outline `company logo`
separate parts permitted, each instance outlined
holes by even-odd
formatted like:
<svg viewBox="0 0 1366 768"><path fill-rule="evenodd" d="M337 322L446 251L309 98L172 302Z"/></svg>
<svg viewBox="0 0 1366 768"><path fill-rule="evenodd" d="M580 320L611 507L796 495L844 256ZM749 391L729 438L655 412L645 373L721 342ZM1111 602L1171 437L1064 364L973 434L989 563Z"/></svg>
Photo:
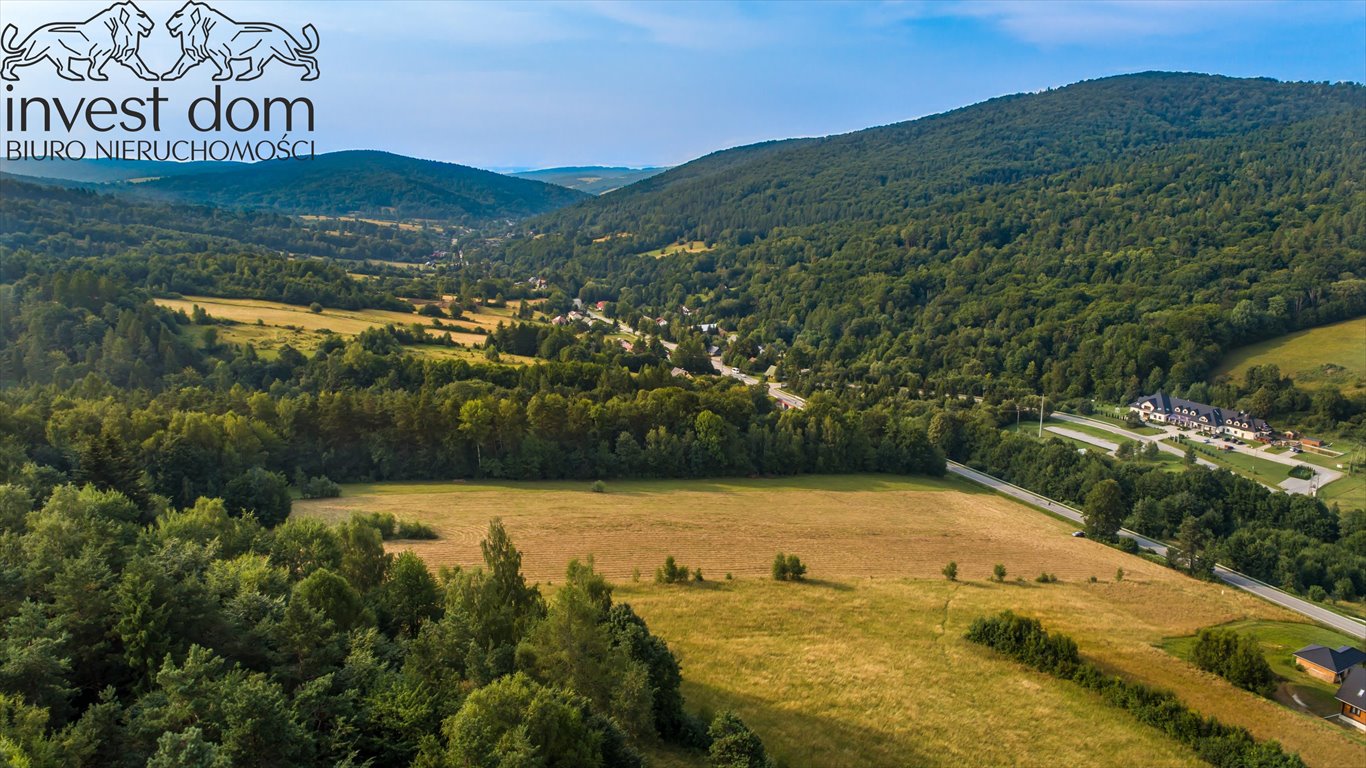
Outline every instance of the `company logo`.
<svg viewBox="0 0 1366 768"><path fill-rule="evenodd" d="M235 77L238 81L254 80L262 75L267 64L274 60L306 70L301 79L309 82L319 77L319 64L312 55L318 48L318 34L313 24L304 25L302 34L308 45L301 45L286 29L274 24L261 22L243 23L235 21L204 3L190 0L167 23L167 30L180 39L181 55L174 67L162 77L167 80L177 79L190 69L207 60L218 70L212 79L218 81L233 79L233 61L246 61L247 68Z"/></svg>
<svg viewBox="0 0 1366 768"><path fill-rule="evenodd" d="M235 80L244 81L260 78L271 61L305 69L300 79L311 82L319 77L319 64L314 56L319 42L316 28L310 23L302 29L303 45L280 25L264 22L238 22L206 4L190 0L165 23L170 35L179 39L180 56L172 69L159 76L143 62L140 51L143 40L156 27L152 19L132 2L119 2L82 22L59 22L41 26L16 45L18 30L13 24L6 25L0 36L4 57L0 64L0 79L18 81L16 70L46 61L54 65L59 76L69 81L108 81L105 69L111 61L122 64L143 80L175 80L206 60L215 67L214 81L234 80L234 65L242 62Z"/></svg>
<svg viewBox="0 0 1366 768"><path fill-rule="evenodd" d="M15 69L36 64L46 60L55 65L59 76L68 80L107 80L104 70L111 61L116 61L132 70L143 80L157 80L158 76L141 60L139 51L142 40L155 26L147 14L130 1L116 4L82 22L46 24L35 30L16 47L13 42L19 30L12 24L6 26L0 36L5 56L0 66L0 79L17 80ZM84 75L71 65L78 59L88 64Z"/></svg>

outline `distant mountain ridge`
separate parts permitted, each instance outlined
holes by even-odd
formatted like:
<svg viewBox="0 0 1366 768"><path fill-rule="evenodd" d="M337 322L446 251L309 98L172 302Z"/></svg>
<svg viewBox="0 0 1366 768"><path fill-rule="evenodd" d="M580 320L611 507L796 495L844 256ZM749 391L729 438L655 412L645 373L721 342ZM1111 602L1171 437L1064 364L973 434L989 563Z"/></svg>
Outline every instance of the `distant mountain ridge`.
<svg viewBox="0 0 1366 768"><path fill-rule="evenodd" d="M666 171L668 167L648 167L640 168L597 166L582 166L580 167L561 167L519 172L508 174L519 178L546 182L598 195L613 191Z"/></svg>
<svg viewBox="0 0 1366 768"><path fill-rule="evenodd" d="M590 197L585 193L542 182L520 179L462 165L411 158L379 151L358 150L321 154L309 160L275 160L209 173L166 176L127 187L131 193L154 199L203 204L232 209L262 209L291 214L350 215L388 219L430 219L469 225L519 219L549 211Z"/></svg>

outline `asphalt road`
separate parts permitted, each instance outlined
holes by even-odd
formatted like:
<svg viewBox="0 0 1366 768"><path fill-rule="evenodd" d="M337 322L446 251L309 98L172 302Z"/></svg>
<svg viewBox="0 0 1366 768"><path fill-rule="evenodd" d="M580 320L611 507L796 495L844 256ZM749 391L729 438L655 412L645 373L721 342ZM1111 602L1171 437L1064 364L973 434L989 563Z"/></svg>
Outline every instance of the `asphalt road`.
<svg viewBox="0 0 1366 768"><path fill-rule="evenodd" d="M1342 615L1304 600L1238 572L1216 564L1214 576L1225 583L1248 592L1360 640L1366 639L1366 623ZM1019 487L951 460L948 464L949 472L1054 513L1082 525L1082 516L1079 511L1067 505ZM1151 550L1163 557L1166 553L1166 546L1160 542L1123 529L1120 535L1133 539L1143 548Z"/></svg>

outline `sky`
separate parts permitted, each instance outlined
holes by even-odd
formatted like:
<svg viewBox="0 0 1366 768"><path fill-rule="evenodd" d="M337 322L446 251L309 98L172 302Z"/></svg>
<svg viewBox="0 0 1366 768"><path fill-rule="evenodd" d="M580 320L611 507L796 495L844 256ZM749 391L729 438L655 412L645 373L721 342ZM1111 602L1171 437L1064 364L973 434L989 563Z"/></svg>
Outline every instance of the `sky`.
<svg viewBox="0 0 1366 768"><path fill-rule="evenodd" d="M673 165L728 147L772 139L838 133L930 115L1002 95L1054 87L1093 78L1154 69L1317 81L1366 81L1366 0L1225 2L1206 0L1139 2L1132 0L824 3L654 2L515 3L213 0L212 5L236 21L278 23L296 36L310 22L320 34L318 81L299 82L304 71L274 62L256 83L225 83L228 97L305 96L315 104L317 151L364 148L501 170L577 165ZM147 94L151 86L117 64L109 65L107 83L65 83L49 62L22 68L14 95L42 94L70 98ZM108 2L3 0L0 24L15 24L20 41L41 23L82 20L108 7ZM143 59L157 73L170 69L181 49L163 25L182 3L147 0L137 3L158 25L142 45ZM180 105L213 90L208 63L159 86ZM166 126L166 137L190 130Z"/></svg>

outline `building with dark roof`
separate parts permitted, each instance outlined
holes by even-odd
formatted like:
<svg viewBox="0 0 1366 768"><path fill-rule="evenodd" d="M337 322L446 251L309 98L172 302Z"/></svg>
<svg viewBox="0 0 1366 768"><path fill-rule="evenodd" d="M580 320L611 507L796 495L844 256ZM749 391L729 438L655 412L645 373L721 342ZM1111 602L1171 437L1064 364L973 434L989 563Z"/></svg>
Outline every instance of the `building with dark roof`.
<svg viewBox="0 0 1366 768"><path fill-rule="evenodd" d="M1265 421L1242 411L1229 411L1216 407L1175 397L1160 391L1153 395L1142 397L1130 404L1130 411L1137 413L1142 420L1172 425L1210 435L1228 435L1251 441L1273 439L1273 430Z"/></svg>
<svg viewBox="0 0 1366 768"><path fill-rule="evenodd" d="M1340 719L1366 731L1366 668L1358 666L1349 670L1345 677L1341 686L1335 696L1341 706Z"/></svg>
<svg viewBox="0 0 1366 768"><path fill-rule="evenodd" d="M1366 653L1355 647L1343 646L1335 649L1316 644L1312 644L1293 653L1299 666L1311 675L1332 683L1339 683L1348 671L1366 661Z"/></svg>

